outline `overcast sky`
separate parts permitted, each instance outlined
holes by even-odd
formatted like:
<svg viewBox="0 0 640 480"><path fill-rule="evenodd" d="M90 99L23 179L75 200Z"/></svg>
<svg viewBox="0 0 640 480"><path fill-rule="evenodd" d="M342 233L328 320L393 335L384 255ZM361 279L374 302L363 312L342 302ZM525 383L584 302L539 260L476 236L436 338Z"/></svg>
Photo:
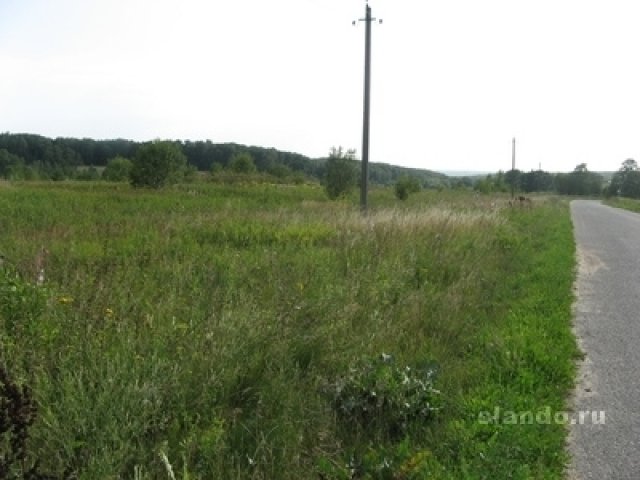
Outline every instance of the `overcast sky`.
<svg viewBox="0 0 640 480"><path fill-rule="evenodd" d="M326 155L332 145L361 150L364 24L350 25L365 14L362 0L0 0L0 131L36 133L52 137L60 136L146 140L157 138L236 142L297 152L314 157ZM640 3L636 0L370 0L374 15L384 22L373 26L371 160L428 169L492 171L511 168L511 138L517 137L517 167L521 169L570 170L584 161L591 170L616 170L625 158L640 158Z"/></svg>

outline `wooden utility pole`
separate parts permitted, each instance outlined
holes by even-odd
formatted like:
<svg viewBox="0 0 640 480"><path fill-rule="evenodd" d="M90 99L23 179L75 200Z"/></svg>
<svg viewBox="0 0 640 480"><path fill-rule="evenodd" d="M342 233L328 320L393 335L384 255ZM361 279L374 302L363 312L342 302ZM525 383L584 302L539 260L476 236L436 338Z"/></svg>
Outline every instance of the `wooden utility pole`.
<svg viewBox="0 0 640 480"><path fill-rule="evenodd" d="M363 130L362 151L361 188L360 203L362 211L366 213L368 206L368 183L369 177L368 172L369 154L370 132L370 105L371 49L371 23L377 19L372 17L371 7L366 3L365 18L359 20L365 22L365 63L364 86Z"/></svg>
<svg viewBox="0 0 640 480"><path fill-rule="evenodd" d="M516 141L515 137L513 137L512 142L512 163L511 194L512 199L514 198L515 194L515 179L516 153Z"/></svg>

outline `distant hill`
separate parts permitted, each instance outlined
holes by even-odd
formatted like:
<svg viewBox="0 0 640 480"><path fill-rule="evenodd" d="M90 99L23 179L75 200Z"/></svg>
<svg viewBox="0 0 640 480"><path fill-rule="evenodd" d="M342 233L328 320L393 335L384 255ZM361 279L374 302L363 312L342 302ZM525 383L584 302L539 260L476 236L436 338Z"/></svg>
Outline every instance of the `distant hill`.
<svg viewBox="0 0 640 480"><path fill-rule="evenodd" d="M460 178L465 177L483 177L489 174L492 174L496 172L484 171L462 171L453 170L449 171L440 171L438 172L448 177Z"/></svg>
<svg viewBox="0 0 640 480"><path fill-rule="evenodd" d="M0 133L0 152L4 150L19 161L55 179L68 177L81 166L104 167L111 158L118 156L131 158L142 143L124 139L99 140L58 137L54 139L38 135L21 133ZM214 143L209 140L203 141L184 141L176 140L192 166L201 171L210 171L215 163L223 167L228 166L233 156L239 153L250 153L258 171L271 173L286 172L300 173L320 181L324 178L326 158L310 158L300 154L269 148L231 143ZM428 170L409 168L382 163L370 163L370 179L373 184L388 185L393 184L400 176L409 175L417 178L424 187L447 186L449 182L446 175Z"/></svg>
<svg viewBox="0 0 640 480"><path fill-rule="evenodd" d="M383 185L389 185L394 183L400 176L410 176L418 179L423 187L429 188L449 185L449 178L444 174L429 170L404 167L392 165L384 163L371 163L369 169L371 183Z"/></svg>

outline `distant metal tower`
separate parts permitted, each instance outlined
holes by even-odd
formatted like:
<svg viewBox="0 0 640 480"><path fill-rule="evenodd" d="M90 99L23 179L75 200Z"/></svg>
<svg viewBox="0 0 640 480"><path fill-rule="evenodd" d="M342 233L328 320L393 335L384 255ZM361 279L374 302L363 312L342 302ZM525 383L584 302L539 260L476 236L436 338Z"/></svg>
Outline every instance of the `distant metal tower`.
<svg viewBox="0 0 640 480"><path fill-rule="evenodd" d="M365 22L365 66L364 89L363 126L362 155L361 186L360 206L363 212L367 211L368 204L367 200L368 194L368 181L369 177L368 172L370 135L370 92L371 60L371 23L377 19L372 17L371 7L366 3L365 18L358 20Z"/></svg>

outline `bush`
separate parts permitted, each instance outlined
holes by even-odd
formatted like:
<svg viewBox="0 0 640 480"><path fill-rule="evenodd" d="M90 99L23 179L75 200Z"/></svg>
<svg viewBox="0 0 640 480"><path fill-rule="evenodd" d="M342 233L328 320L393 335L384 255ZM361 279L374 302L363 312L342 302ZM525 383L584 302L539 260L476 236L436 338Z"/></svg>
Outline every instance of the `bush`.
<svg viewBox="0 0 640 480"><path fill-rule="evenodd" d="M100 174L95 166L91 166L87 168L81 168L77 173L75 179L81 181L95 181L100 179Z"/></svg>
<svg viewBox="0 0 640 480"><path fill-rule="evenodd" d="M44 313L47 303L48 297L45 289L26 281L11 268L3 266L0 270L0 328L3 327L0 332L13 336L19 336L22 331L32 328L36 321Z"/></svg>
<svg viewBox="0 0 640 480"><path fill-rule="evenodd" d="M115 182L122 182L128 180L133 166L133 163L129 159L119 156L118 156L108 161L105 169L102 174L102 178L105 180Z"/></svg>
<svg viewBox="0 0 640 480"><path fill-rule="evenodd" d="M211 175L215 175L218 174L224 170L224 166L220 163L216 162L213 162L210 171Z"/></svg>
<svg viewBox="0 0 640 480"><path fill-rule="evenodd" d="M400 200L406 200L411 193L416 193L420 191L421 187L419 181L414 177L406 176L406 175L399 178L396 183L394 187L395 196Z"/></svg>
<svg viewBox="0 0 640 480"><path fill-rule="evenodd" d="M138 149L133 160L133 165L130 174L130 178L131 184L135 187L144 187L159 188L176 183L184 178L187 162L186 156L182 152L179 146L171 142L165 141L154 141L143 145Z"/></svg>
<svg viewBox="0 0 640 480"><path fill-rule="evenodd" d="M247 174L254 173L256 169L253 159L248 153L241 153L234 155L230 162L230 169L234 172L240 174Z"/></svg>
<svg viewBox="0 0 640 480"><path fill-rule="evenodd" d="M334 148L331 152L326 165L326 180L325 189L330 199L336 199L349 193L356 184L356 171L353 151L348 151L345 155L341 148L336 149Z"/></svg>
<svg viewBox="0 0 640 480"><path fill-rule="evenodd" d="M437 368L431 364L421 368L399 367L395 365L392 357L383 353L379 359L365 361L351 368L349 372L334 383L329 390L332 397L332 406L343 423L350 427L373 428L381 433L392 437L405 433L409 425L416 420L424 421L431 418L437 409L437 397L439 393L433 386Z"/></svg>

